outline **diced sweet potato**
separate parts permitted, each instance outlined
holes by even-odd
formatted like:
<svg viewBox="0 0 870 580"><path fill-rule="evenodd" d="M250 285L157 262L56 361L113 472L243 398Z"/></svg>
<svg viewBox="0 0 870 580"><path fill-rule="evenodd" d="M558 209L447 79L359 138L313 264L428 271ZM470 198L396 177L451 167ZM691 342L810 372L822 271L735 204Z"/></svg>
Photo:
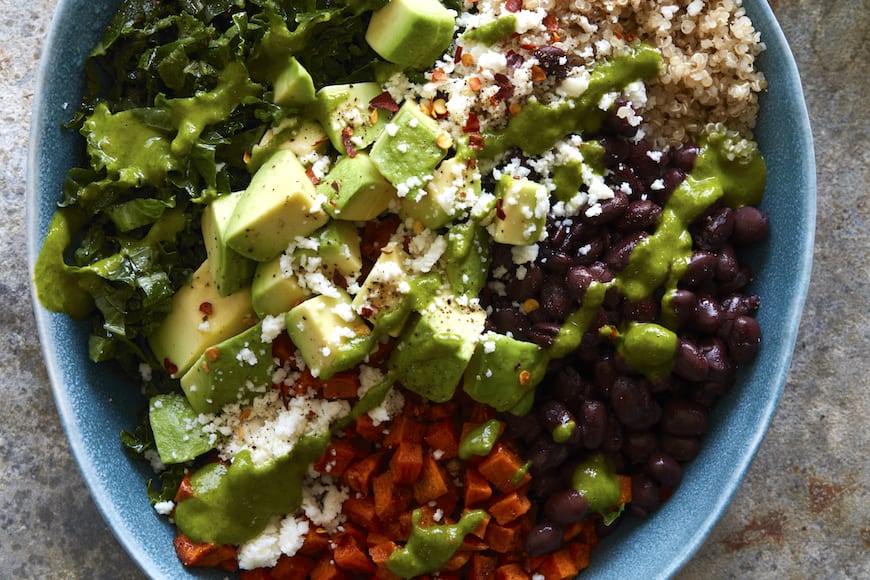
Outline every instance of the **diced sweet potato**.
<svg viewBox="0 0 870 580"><path fill-rule="evenodd" d="M575 565L577 566L579 570L582 570L589 566L589 561L592 549L590 545L579 542L570 542L568 546L570 553Z"/></svg>
<svg viewBox="0 0 870 580"><path fill-rule="evenodd" d="M531 503L525 495L521 495L516 492L511 492L500 497L490 504L488 511L490 514L499 524L504 525L515 520L519 517L527 513L531 507Z"/></svg>
<svg viewBox="0 0 870 580"><path fill-rule="evenodd" d="M410 441L402 441L398 446L390 460L389 467L393 480L397 484L410 484L416 481L420 476L423 466L423 453L421 443Z"/></svg>
<svg viewBox="0 0 870 580"><path fill-rule="evenodd" d="M632 486L631 477L626 475L619 475L620 493L619 504L622 505L626 504L631 503L632 497Z"/></svg>
<svg viewBox="0 0 870 580"><path fill-rule="evenodd" d="M384 436L383 431L385 426L383 424L375 425L372 418L367 414L362 414L355 420L354 427L357 434L365 440L372 443L381 441Z"/></svg>
<svg viewBox="0 0 870 580"><path fill-rule="evenodd" d="M420 477L413 485L414 498L420 505L436 499L448 492L447 476L442 467L438 465L432 456L427 453L423 459L423 468Z"/></svg>
<svg viewBox="0 0 870 580"><path fill-rule="evenodd" d="M303 544L298 553L302 555L316 558L329 548L329 538L325 529L309 524L309 528L304 539Z"/></svg>
<svg viewBox="0 0 870 580"><path fill-rule="evenodd" d="M174 546L177 556L183 565L193 567L219 567L232 570L237 568L237 551L232 545L223 545L193 541L183 534L179 533L174 540Z"/></svg>
<svg viewBox="0 0 870 580"><path fill-rule="evenodd" d="M504 554L512 551L517 548L522 540L521 527L517 524L502 525L491 521L487 528L485 536L485 540L489 545L492 550Z"/></svg>
<svg viewBox="0 0 870 580"><path fill-rule="evenodd" d="M450 572L454 572L459 570L469 562L471 556L471 552L461 550L457 550L444 567L444 570Z"/></svg>
<svg viewBox="0 0 870 580"><path fill-rule="evenodd" d="M446 402L430 404L426 417L428 421L438 421L452 417L457 408L457 403L454 401L446 401Z"/></svg>
<svg viewBox="0 0 870 580"><path fill-rule="evenodd" d="M492 489L488 480L473 467L467 467L465 471L464 486L464 498L465 506L471 508L476 507L485 503L492 497Z"/></svg>
<svg viewBox="0 0 870 580"><path fill-rule="evenodd" d="M351 489L363 494L369 494L371 482L375 474L379 471L384 454L382 453L376 453L356 461L347 468L342 478Z"/></svg>
<svg viewBox="0 0 870 580"><path fill-rule="evenodd" d="M470 559L468 571L468 580L490 580L493 578L497 562L496 557L480 553L473 553Z"/></svg>
<svg viewBox="0 0 870 580"><path fill-rule="evenodd" d="M346 371L335 374L328 379L323 380L322 393L323 397L327 399L352 399L357 398L360 385L358 373L354 371Z"/></svg>
<svg viewBox="0 0 870 580"><path fill-rule="evenodd" d="M425 428L424 424L418 421L407 414L403 414L393 420L389 428L389 433L384 437L383 446L388 449L394 449L398 447L401 442L421 443Z"/></svg>
<svg viewBox="0 0 870 580"><path fill-rule="evenodd" d="M458 456L459 442L459 437L455 426L450 419L444 419L427 426L426 432L424 439L427 444L431 449L441 451L441 459L450 459Z"/></svg>
<svg viewBox="0 0 870 580"><path fill-rule="evenodd" d="M369 555L375 565L380 566L384 564L389 557L398 547L395 542L387 540L379 543L369 548Z"/></svg>
<svg viewBox="0 0 870 580"><path fill-rule="evenodd" d="M478 465L478 471L500 491L504 493L508 493L517 489L531 480L531 476L524 467L524 464L516 453L501 444L497 444L494 449Z"/></svg>
<svg viewBox="0 0 870 580"><path fill-rule="evenodd" d="M355 574L372 574L375 570L375 566L361 546L358 540L352 535L344 535L338 542L333 552L333 556L336 566L347 572Z"/></svg>
<svg viewBox="0 0 870 580"><path fill-rule="evenodd" d="M193 491L191 483L191 475L188 471L184 476L181 482L174 498L174 502L177 504L193 496Z"/></svg>
<svg viewBox="0 0 870 580"><path fill-rule="evenodd" d="M313 569L317 562L311 558L303 556L297 554L291 557L285 556L281 557L275 567L269 570L268 577L274 580L305 580Z"/></svg>
<svg viewBox="0 0 870 580"><path fill-rule="evenodd" d="M347 439L333 439L321 458L314 465L314 469L320 473L328 474L335 477L339 477L343 475L348 467L354 460L356 456L356 451L351 441Z"/></svg>
<svg viewBox="0 0 870 580"><path fill-rule="evenodd" d="M495 570L494 575L495 580L529 580L530 576L522 567L519 563L513 563L500 566Z"/></svg>
<svg viewBox="0 0 870 580"><path fill-rule="evenodd" d="M352 496L345 500L342 506L342 512L347 516L348 520L359 525L370 532L377 531L381 525L376 515L374 501L373 497L366 497L358 498Z"/></svg>
<svg viewBox="0 0 870 580"><path fill-rule="evenodd" d="M351 576L336 566L330 558L322 558L317 563L311 572L310 576L310 580L345 580L350 578Z"/></svg>
<svg viewBox="0 0 870 580"><path fill-rule="evenodd" d="M542 563L537 567L536 571L544 576L545 580L566 580L575 577L579 572L579 568L575 563L570 551L566 546L556 551L542 557Z"/></svg>

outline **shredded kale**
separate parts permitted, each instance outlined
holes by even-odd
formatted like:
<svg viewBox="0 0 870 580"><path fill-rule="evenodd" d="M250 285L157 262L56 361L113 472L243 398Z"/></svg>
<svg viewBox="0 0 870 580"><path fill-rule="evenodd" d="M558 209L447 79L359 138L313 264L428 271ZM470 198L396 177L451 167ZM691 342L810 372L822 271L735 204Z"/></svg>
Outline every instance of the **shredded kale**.
<svg viewBox="0 0 870 580"><path fill-rule="evenodd" d="M40 300L47 308L80 317L94 315L88 350L93 361L118 360L129 373L137 373L141 361L159 369L144 340L169 311L171 297L206 257L199 227L203 205L213 198L246 187L251 177L244 160L270 125L300 116L301 111L271 103L271 85L292 54L312 73L316 86L376 78L392 69L365 44L364 35L371 12L387 3L383 0L125 0L86 61L87 87L80 108L67 126L82 134L88 166L69 170L57 212L36 265L35 279Z"/></svg>

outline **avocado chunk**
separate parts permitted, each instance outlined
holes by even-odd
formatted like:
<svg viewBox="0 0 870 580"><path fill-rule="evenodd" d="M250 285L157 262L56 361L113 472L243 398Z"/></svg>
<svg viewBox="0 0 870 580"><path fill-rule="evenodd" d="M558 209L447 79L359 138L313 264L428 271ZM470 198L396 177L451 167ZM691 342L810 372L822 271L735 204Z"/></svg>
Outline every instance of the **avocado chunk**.
<svg viewBox="0 0 870 580"><path fill-rule="evenodd" d="M445 143L444 139L449 139L449 135L440 128L435 120L422 112L416 102L408 100L401 107L385 130L373 144L370 155L373 162L383 176L399 189L399 196L402 197L413 189L419 189L432 178L432 173L447 153L447 148L439 147L439 136L444 135L440 142Z"/></svg>
<svg viewBox="0 0 870 580"><path fill-rule="evenodd" d="M429 66L443 55L451 43L453 34L455 13L447 9L437 0L391 0L388 4L374 12L368 27L365 38L372 49L387 61L404 66L421 69Z"/></svg>
<svg viewBox="0 0 870 580"><path fill-rule="evenodd" d="M342 156L315 189L318 194L323 196L328 200L322 207L332 218L350 221L367 221L373 219L385 211L396 197L396 190L380 173L366 152L358 152L354 157Z"/></svg>
<svg viewBox="0 0 870 580"><path fill-rule="evenodd" d="M149 420L155 443L161 462L167 465L189 461L211 450L213 446L208 435L204 433L197 419L199 414L191 406L187 399L179 394L166 394L153 397L149 404Z"/></svg>
<svg viewBox="0 0 870 580"><path fill-rule="evenodd" d="M296 117L288 117L265 131L259 142L252 148L250 157L246 161L246 167L252 175L276 151L282 149L288 149L301 159L313 153L322 155L326 153L329 138L319 123L313 120L301 121Z"/></svg>
<svg viewBox="0 0 870 580"><path fill-rule="evenodd" d="M254 272L255 263L241 255L226 244L226 229L237 203L241 196L241 192L235 192L218 198L211 202L204 210L201 222L203 238L207 253L211 274L217 286L218 291L221 296L227 296L249 285Z"/></svg>
<svg viewBox="0 0 870 580"><path fill-rule="evenodd" d="M272 385L272 377L274 365L270 343L264 343L261 338L263 324L258 324L207 349L181 379L181 386L193 410L198 413L212 413L220 411L224 405L248 400L257 394L265 393Z"/></svg>
<svg viewBox="0 0 870 580"><path fill-rule="evenodd" d="M355 150L362 150L372 143L384 129L391 115L387 111L370 109L369 102L383 92L380 84L373 82L358 83L326 86L317 91L315 109L317 118L336 150L343 154L352 154L347 150L345 140L352 144Z"/></svg>
<svg viewBox="0 0 870 580"><path fill-rule="evenodd" d="M484 328L486 313L477 306L465 306L458 304L454 297L436 297L416 318L406 329L391 356L389 366L396 374L396 379L408 389L434 402L444 402L451 398L474 352Z"/></svg>
<svg viewBox="0 0 870 580"><path fill-rule="evenodd" d="M254 318L250 289L244 288L228 296L221 296L211 275L210 262L206 260L193 275L191 281L180 288L172 298L171 311L149 338L149 343L156 358L174 378L182 376L206 348L234 335L248 327Z"/></svg>
<svg viewBox="0 0 870 580"><path fill-rule="evenodd" d="M282 106L304 106L315 102L315 90L312 78L306 69L298 62L296 58L291 56L286 67L275 80L273 88L273 102Z"/></svg>
<svg viewBox="0 0 870 580"><path fill-rule="evenodd" d="M550 207L548 193L544 186L526 178L515 178L510 175L503 175L496 184L495 194L498 200L493 221L487 228L496 242L514 245L528 245L540 241L546 234L546 217Z"/></svg>
<svg viewBox="0 0 870 580"><path fill-rule="evenodd" d="M286 312L303 300L311 295L310 291L300 285L296 273L287 274L282 269L282 254L266 262L261 262L257 264L251 288L252 303L255 312L261 317L268 315L276 316Z"/></svg>
<svg viewBox="0 0 870 580"><path fill-rule="evenodd" d="M289 150L280 150L275 152L265 164L259 168L239 200L227 227L227 243L243 256L259 261L266 261L281 253L295 237L308 235L326 223L330 219L322 209L313 185L295 154Z"/></svg>
<svg viewBox="0 0 870 580"><path fill-rule="evenodd" d="M413 276L409 269L410 257L400 244L391 241L381 251L380 255L366 277L359 291L354 297L352 304L353 310L374 326L377 332L398 336L409 313L404 304L411 287L409 283Z"/></svg>
<svg viewBox="0 0 870 580"><path fill-rule="evenodd" d="M337 372L349 369L364 360L371 351L374 343L371 331L362 318L352 311L350 295L340 289L335 296L320 295L309 299L296 306L286 314L286 323L287 331L294 344L299 350L312 375L317 377L328 378Z"/></svg>
<svg viewBox="0 0 870 580"><path fill-rule="evenodd" d="M300 264L307 272L315 269L331 281L337 272L345 278L358 278L362 268L362 263L359 234L356 227L353 223L345 221L330 221L328 224L313 234L295 250L293 258L294 264Z"/></svg>
<svg viewBox="0 0 870 580"><path fill-rule="evenodd" d="M458 210L464 200L476 199L481 193L480 173L475 169L471 169L465 162L454 157L443 161L434 171L432 180L427 183L424 188L411 191L400 201L400 215L404 218L410 217L419 221L428 229L435 230L446 225L455 218Z"/></svg>
<svg viewBox="0 0 870 580"><path fill-rule="evenodd" d="M482 336L463 376L463 389L472 399L491 406L499 411L509 411L517 415L523 415L531 409L534 399L535 386L544 378L547 366L547 359L540 347L535 344L492 332L487 332Z"/></svg>

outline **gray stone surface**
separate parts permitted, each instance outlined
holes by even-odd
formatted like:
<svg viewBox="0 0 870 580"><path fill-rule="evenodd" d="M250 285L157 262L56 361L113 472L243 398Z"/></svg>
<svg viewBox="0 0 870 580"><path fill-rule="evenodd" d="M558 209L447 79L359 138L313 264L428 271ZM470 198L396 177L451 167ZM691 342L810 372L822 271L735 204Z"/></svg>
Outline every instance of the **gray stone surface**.
<svg viewBox="0 0 870 580"><path fill-rule="evenodd" d="M774 422L746 479L722 520L679 578L870 578L870 466L866 450L870 447L870 318L868 306L870 271L866 257L870 227L870 163L867 107L870 45L870 7L865 0L771 0L792 47L802 75L816 139L819 192L819 208L814 271L790 377ZM41 48L55 0L0 0L0 175L0 335L0 398L3 412L0 421L0 578L139 578L143 576L114 539L88 495L61 430L44 370L30 303L24 243L25 165L29 116Z"/></svg>

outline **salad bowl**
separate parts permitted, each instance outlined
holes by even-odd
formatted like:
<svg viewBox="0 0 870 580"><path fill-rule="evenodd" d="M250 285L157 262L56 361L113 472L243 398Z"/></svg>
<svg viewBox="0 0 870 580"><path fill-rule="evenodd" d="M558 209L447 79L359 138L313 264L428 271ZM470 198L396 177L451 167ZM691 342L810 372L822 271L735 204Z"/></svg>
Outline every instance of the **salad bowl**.
<svg viewBox="0 0 870 580"><path fill-rule="evenodd" d="M600 543L583 578L661 578L672 576L703 543L732 498L759 447L776 408L786 380L810 275L815 219L815 171L812 138L798 73L785 39L768 4L760 0L745 0L745 7L767 48L757 60L770 85L760 97L759 122L755 134L768 167L768 185L761 207L770 217L770 241L751 256L750 263L756 275L751 290L763 299L758 316L765 337L756 362L742 370L736 385L720 402L710 416L710 428L699 456L687 467L680 487L658 512L644 520L632 518ZM221 571L186 569L179 562L171 545L175 530L164 519L156 517L145 492L145 481L151 476L149 465L128 458L118 434L136 424L146 403L136 386L110 365L94 365L88 360L87 324L41 308L34 295L36 319L56 405L72 451L97 506L122 545L145 573L154 578L225 577ZM116 0L60 0L45 44L33 110L27 180L27 243L31 272L57 203L67 170L84 161L76 133L62 127L77 107L84 89L83 61L117 7Z"/></svg>

